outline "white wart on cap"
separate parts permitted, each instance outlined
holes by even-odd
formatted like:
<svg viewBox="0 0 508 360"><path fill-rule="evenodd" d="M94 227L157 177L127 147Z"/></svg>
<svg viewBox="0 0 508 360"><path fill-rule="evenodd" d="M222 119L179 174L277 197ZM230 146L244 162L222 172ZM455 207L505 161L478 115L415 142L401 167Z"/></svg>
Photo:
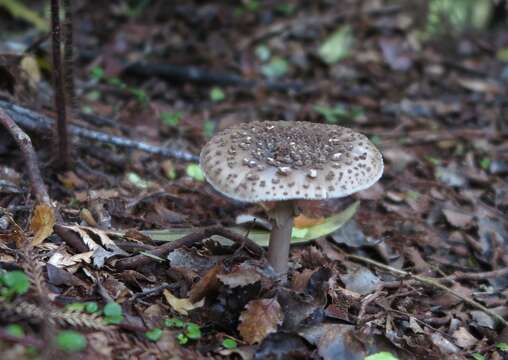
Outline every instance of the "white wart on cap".
<svg viewBox="0 0 508 360"><path fill-rule="evenodd" d="M214 136L203 148L200 158L200 165L208 181L216 190L229 197L244 202L272 201L296 199L322 199L343 197L367 188L374 184L381 177L383 170L383 162L382 155L366 136L340 126L305 122L265 121L246 123L229 128Z"/></svg>

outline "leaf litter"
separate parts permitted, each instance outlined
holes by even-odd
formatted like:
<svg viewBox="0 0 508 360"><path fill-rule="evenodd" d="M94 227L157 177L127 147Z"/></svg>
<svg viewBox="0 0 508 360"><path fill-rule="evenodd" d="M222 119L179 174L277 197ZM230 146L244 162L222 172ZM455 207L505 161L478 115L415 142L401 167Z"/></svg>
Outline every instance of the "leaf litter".
<svg viewBox="0 0 508 360"><path fill-rule="evenodd" d="M9 273L24 269L31 282L29 291L0 299L1 329L20 324L25 334L13 342L0 334L1 358L22 358L34 338L41 339L46 317L61 330L79 330L77 351L91 358L164 358L168 354L193 359L216 357L269 358L428 359L505 358L505 352L508 285L507 159L507 127L504 120L507 64L502 56L507 46L495 15L487 28L455 34L460 21L486 4L457 1L454 12L464 14L451 20L445 37L432 38L448 24L439 0L429 1L429 13L445 17L438 27L432 17L424 20L418 4L407 8L396 2L368 0L351 10L348 2L294 2L293 10L255 1L224 4L213 2L166 5L162 0L139 5L80 5L76 19L80 28L76 73L80 86L76 101L82 114L75 122L92 129L197 153L212 133L235 123L259 119L326 122L353 127L369 136L384 153L386 172L380 183L350 199L299 204L301 213L295 220L289 279L284 285L267 266L265 260L224 236L214 236L178 248L130 270L118 270L117 263L218 224L265 247L269 237L264 207L225 200L211 190L195 162L161 158L135 150L128 151L76 137L76 166L71 172L62 172L50 166L53 154L46 137L30 131L55 208L33 202L23 163L9 138L0 131L0 297L16 288ZM0 44L0 96L33 109L51 109L52 101L36 87L49 88L51 79L46 70L48 51L44 44L31 53L36 60L22 66L22 54L13 59L6 54L31 45L16 35L42 26L35 7L21 17L18 8L3 20L18 31L4 30L8 42ZM99 310L94 315L64 311L66 305L96 301ZM197 64L211 72L205 81L185 77ZM211 69L237 71L233 79L247 79L241 86L225 84L228 75ZM112 322L104 310L111 303L120 312ZM235 339L237 348L224 349L223 339ZM164 325L170 323L194 324L190 329ZM170 71L157 73L166 62ZM107 31L92 26L99 21ZM20 65L30 75L21 77ZM300 87L287 87L296 79Z"/></svg>

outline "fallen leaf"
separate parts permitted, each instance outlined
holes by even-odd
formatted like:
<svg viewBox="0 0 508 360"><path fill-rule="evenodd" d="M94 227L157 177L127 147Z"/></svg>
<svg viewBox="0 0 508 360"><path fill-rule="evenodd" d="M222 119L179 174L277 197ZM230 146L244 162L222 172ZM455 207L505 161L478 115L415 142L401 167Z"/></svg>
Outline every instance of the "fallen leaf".
<svg viewBox="0 0 508 360"><path fill-rule="evenodd" d="M196 303L192 303L189 298L178 298L171 293L168 289L165 289L163 293L165 298L168 303L174 310L180 314L184 315L188 315L188 312L195 309L204 306L204 299Z"/></svg>
<svg viewBox="0 0 508 360"><path fill-rule="evenodd" d="M303 214L301 214L295 218L294 219L294 227L299 228L306 228L324 223L326 219L322 218L312 218L308 217Z"/></svg>
<svg viewBox="0 0 508 360"><path fill-rule="evenodd" d="M220 281L225 285L231 288L250 285L255 283L261 280L261 274L257 273L255 267L249 265L245 263L243 263L236 267L230 272L226 274L221 274L217 276Z"/></svg>
<svg viewBox="0 0 508 360"><path fill-rule="evenodd" d="M55 223L55 218L53 210L49 205L45 204L41 204L36 206L31 221L31 229L34 234L32 241L32 245L36 246L40 244L53 233L53 227Z"/></svg>
<svg viewBox="0 0 508 360"><path fill-rule="evenodd" d="M447 221L452 225L458 228L464 228L471 224L473 217L472 215L467 214L457 211L449 209L443 209L442 211Z"/></svg>
<svg viewBox="0 0 508 360"><path fill-rule="evenodd" d="M460 328L455 331L454 331L452 335L455 340L456 345L464 349L468 349L474 346L478 341L472 334L463 327L460 327Z"/></svg>
<svg viewBox="0 0 508 360"><path fill-rule="evenodd" d="M263 299L253 300L248 303L240 316L240 324L238 327L240 334L244 340L250 344L258 343L262 341L267 335L276 331L278 326L282 323L283 317L281 306L275 298L270 299Z"/></svg>

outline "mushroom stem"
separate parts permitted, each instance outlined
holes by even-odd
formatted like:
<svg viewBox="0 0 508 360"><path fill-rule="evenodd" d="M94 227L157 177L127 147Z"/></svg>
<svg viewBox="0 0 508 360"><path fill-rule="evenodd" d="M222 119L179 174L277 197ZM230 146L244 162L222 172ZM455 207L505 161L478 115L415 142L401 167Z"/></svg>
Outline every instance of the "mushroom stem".
<svg viewBox="0 0 508 360"><path fill-rule="evenodd" d="M288 267L289 252L292 232L294 209L293 201L279 201L271 212L272 223L273 227L271 232L268 250L267 257L270 264L278 274L283 274L287 273Z"/></svg>

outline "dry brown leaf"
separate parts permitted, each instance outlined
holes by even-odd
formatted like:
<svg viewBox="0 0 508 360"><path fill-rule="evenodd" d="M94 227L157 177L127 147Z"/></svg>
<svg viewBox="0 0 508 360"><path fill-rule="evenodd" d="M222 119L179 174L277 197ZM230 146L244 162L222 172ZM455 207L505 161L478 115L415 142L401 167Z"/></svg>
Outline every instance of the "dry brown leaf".
<svg viewBox="0 0 508 360"><path fill-rule="evenodd" d="M93 251L91 251L74 255L71 255L64 251L59 251L61 252L56 252L52 255L48 261L48 263L56 267L63 268L70 267L82 262L89 263L91 262L92 254L93 256Z"/></svg>
<svg viewBox="0 0 508 360"><path fill-rule="evenodd" d="M471 224L473 217L472 215L467 214L457 211L449 209L442 209L443 213L447 221L452 225L458 228L464 228Z"/></svg>
<svg viewBox="0 0 508 360"><path fill-rule="evenodd" d="M194 303L202 299L209 293L216 289L218 284L217 277L222 268L222 264L217 264L210 269L206 273L192 288L189 293L189 300Z"/></svg>
<svg viewBox="0 0 508 360"><path fill-rule="evenodd" d="M171 293L168 289L165 289L163 293L167 302L174 310L180 314L184 315L188 315L188 312L204 305L204 299L196 303L192 303L188 298L178 298Z"/></svg>
<svg viewBox="0 0 508 360"><path fill-rule="evenodd" d="M250 344L258 343L262 341L267 335L276 331L278 326L283 322L283 313L280 305L276 299L272 298L273 299L260 299L250 301L246 306L240 317L240 324L238 327L240 334L244 340Z"/></svg>
<svg viewBox="0 0 508 360"><path fill-rule="evenodd" d="M31 221L31 229L34 234L32 241L32 245L36 246L40 244L53 233L53 227L55 224L55 217L53 209L49 205L45 204L41 204L36 206Z"/></svg>

